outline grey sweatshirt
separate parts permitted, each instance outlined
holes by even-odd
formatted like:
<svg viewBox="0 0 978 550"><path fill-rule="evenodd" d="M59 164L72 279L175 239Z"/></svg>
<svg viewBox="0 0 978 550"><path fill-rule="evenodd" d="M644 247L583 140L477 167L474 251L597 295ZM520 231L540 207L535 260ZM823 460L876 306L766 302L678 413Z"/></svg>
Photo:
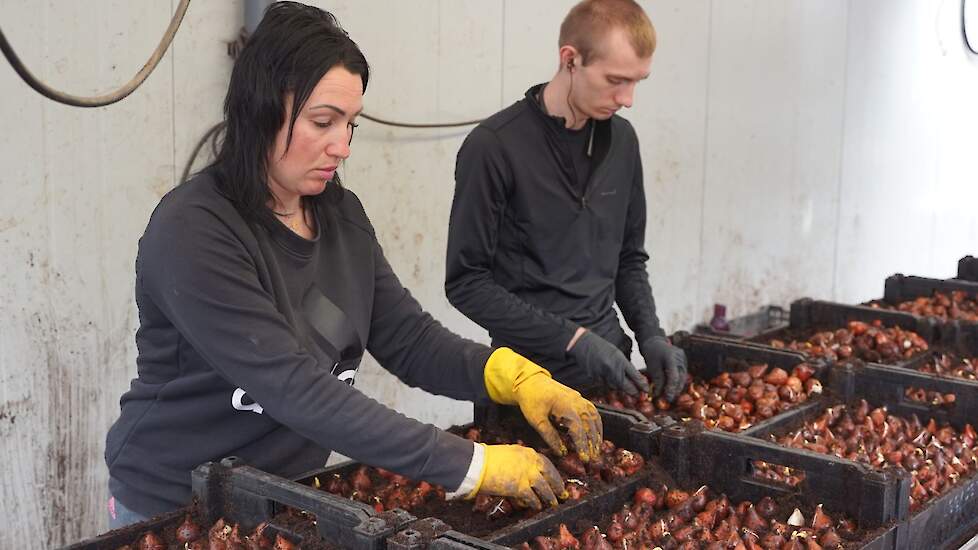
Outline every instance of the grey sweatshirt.
<svg viewBox="0 0 978 550"><path fill-rule="evenodd" d="M331 450L378 467L452 488L460 487L473 458L473 443L404 416L363 395L353 385L364 349L406 384L460 400L487 401L482 370L492 350L451 333L423 310L391 270L358 197L347 189L340 198L316 209L317 237L305 240L279 224L266 226L246 222L206 172L166 194L156 209L138 246L135 292L141 326L136 334L138 376L121 399L121 416L108 432L105 457L110 473L110 492L128 508L150 516L185 505L190 499L190 471L201 463L232 455L273 474L292 476L324 464Z"/></svg>

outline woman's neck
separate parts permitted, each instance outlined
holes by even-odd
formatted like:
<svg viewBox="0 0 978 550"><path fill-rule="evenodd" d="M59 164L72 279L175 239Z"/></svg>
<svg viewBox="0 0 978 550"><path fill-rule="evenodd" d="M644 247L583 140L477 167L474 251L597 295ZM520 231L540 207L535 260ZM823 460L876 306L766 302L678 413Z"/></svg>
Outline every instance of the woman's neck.
<svg viewBox="0 0 978 550"><path fill-rule="evenodd" d="M297 213L302 209L302 199L301 195L295 194L285 193L280 190L276 190L273 182L269 186L271 197L269 206L275 213L289 215Z"/></svg>

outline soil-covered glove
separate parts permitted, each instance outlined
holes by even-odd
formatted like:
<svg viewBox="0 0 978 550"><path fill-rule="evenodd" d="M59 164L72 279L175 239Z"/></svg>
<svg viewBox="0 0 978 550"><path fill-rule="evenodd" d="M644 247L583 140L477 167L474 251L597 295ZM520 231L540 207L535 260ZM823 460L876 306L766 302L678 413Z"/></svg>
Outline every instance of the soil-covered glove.
<svg viewBox="0 0 978 550"><path fill-rule="evenodd" d="M684 387L687 379L687 358L683 350L669 343L665 337L659 336L654 336L639 342L639 349L646 362L648 373L652 381L656 396L664 394L665 399L671 402L677 397Z"/></svg>
<svg viewBox="0 0 978 550"><path fill-rule="evenodd" d="M648 392L649 388L646 380L618 348L603 338L590 331L585 331L574 344L568 352L575 360L592 378L596 378L612 389L620 390L635 397L640 391Z"/></svg>
<svg viewBox="0 0 978 550"><path fill-rule="evenodd" d="M593 403L581 397L580 393L553 380L549 372L508 348L498 348L490 357L486 364L484 372L485 384L490 398L496 403L519 406L525 418L555 452L562 456L567 450L550 418L568 430L568 434L581 459L586 462L600 458L603 438L601 419Z"/></svg>
<svg viewBox="0 0 978 550"><path fill-rule="evenodd" d="M517 505L538 510L544 505L555 506L559 505L558 496L566 499L564 485L559 473L555 467L547 458L530 448L518 445L487 445L476 443L485 447L484 464L480 479L475 489L467 497L472 498L478 493L512 498Z"/></svg>

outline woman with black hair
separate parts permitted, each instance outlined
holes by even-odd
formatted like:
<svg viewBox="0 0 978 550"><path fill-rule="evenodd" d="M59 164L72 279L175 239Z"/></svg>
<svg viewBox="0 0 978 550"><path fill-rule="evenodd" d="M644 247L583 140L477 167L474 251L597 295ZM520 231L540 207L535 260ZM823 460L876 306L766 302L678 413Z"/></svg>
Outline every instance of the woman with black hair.
<svg viewBox="0 0 978 550"><path fill-rule="evenodd" d="M530 508L556 504L564 486L548 459L523 446L483 446L408 418L363 395L352 386L364 350L406 384L457 399L517 405L556 453L566 453L550 418L567 427L583 460L598 456L602 437L600 419L594 407L576 392L552 380L548 372L506 348L492 349L453 335L424 311L392 272L357 196L341 187L336 168L348 155L370 70L364 56L329 13L293 2L273 3L234 65L225 104L226 135L215 163L166 195L157 206L138 245L135 294L141 323L136 335L138 375L121 399L121 416L108 433L105 456L110 475L110 524L114 528L183 506L190 500L190 471L201 463L233 455L258 468L287 478L324 464L331 450L409 477L442 485L455 497L472 497L478 492L512 497Z"/></svg>

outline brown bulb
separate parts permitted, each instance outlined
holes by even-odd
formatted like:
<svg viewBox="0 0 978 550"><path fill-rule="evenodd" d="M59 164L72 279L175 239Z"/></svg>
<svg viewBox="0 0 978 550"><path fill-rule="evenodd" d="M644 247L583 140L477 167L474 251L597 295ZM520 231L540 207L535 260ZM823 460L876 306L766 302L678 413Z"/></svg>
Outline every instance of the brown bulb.
<svg viewBox="0 0 978 550"><path fill-rule="evenodd" d="M694 529L691 525L687 525L680 528L672 533L673 537L677 541L681 543L689 542L692 538Z"/></svg>
<svg viewBox="0 0 978 550"><path fill-rule="evenodd" d="M620 542L625 536L625 530L622 526L618 518L618 514L611 517L611 522L608 526L606 534L608 540L612 543Z"/></svg>
<svg viewBox="0 0 978 550"><path fill-rule="evenodd" d="M175 537L178 543L185 544L200 538L202 534L202 529L191 518L189 514L187 514L184 521L177 529L175 533Z"/></svg>
<svg viewBox="0 0 978 550"><path fill-rule="evenodd" d="M812 522L812 527L817 533L824 529L832 526L833 522L831 518L823 512L822 504L819 504L815 510Z"/></svg>
<svg viewBox="0 0 978 550"><path fill-rule="evenodd" d="M651 489L647 487L642 487L637 489L633 497L633 502L637 504L640 503L645 503L654 506L656 503L657 497L655 492Z"/></svg>
<svg viewBox="0 0 978 550"><path fill-rule="evenodd" d="M707 530L712 530L716 522L717 516L717 508L707 509L697 514L694 520L694 524Z"/></svg>
<svg viewBox="0 0 978 550"><path fill-rule="evenodd" d="M668 529L668 531L673 532L680 528L686 524L686 520L682 516L678 514L672 514L666 517L666 522Z"/></svg>
<svg viewBox="0 0 978 550"><path fill-rule="evenodd" d="M785 545L786 541L783 536L772 531L767 533L761 538L760 542L763 547L767 549L779 549Z"/></svg>
<svg viewBox="0 0 978 550"><path fill-rule="evenodd" d="M373 486L372 480L369 475L367 466L362 466L357 469L351 478L350 483L354 490L362 494L365 494L369 493Z"/></svg>
<svg viewBox="0 0 978 550"><path fill-rule="evenodd" d="M615 454L615 464L621 468L626 475L632 475L641 469L645 464L643 457L640 454L623 449L618 449Z"/></svg>
<svg viewBox="0 0 978 550"><path fill-rule="evenodd" d="M566 524L560 523L558 531L558 545L560 549L579 548L580 542L570 533Z"/></svg>
<svg viewBox="0 0 978 550"><path fill-rule="evenodd" d="M550 537L543 536L539 536L534 539L534 550L559 550L557 542Z"/></svg>
<svg viewBox="0 0 978 550"><path fill-rule="evenodd" d="M139 539L138 550L166 550L166 546L163 540L159 536L152 532L149 532Z"/></svg>
<svg viewBox="0 0 978 550"><path fill-rule="evenodd" d="M838 547L842 544L842 540L834 528L829 527L819 537L819 543L824 547L833 548L833 549Z"/></svg>
<svg viewBox="0 0 978 550"><path fill-rule="evenodd" d="M513 513L513 506L508 498L497 498L493 499L492 506L487 510L486 515L487 519L491 520L495 520L507 517Z"/></svg>
<svg viewBox="0 0 978 550"><path fill-rule="evenodd" d="M580 542L582 546L588 547L592 546L596 543L597 539L603 538L600 529L596 526L592 526L581 534L580 538Z"/></svg>
<svg viewBox="0 0 978 550"><path fill-rule="evenodd" d="M675 489L669 491L666 495L666 505L671 509L676 508L684 502L689 498L689 494L687 492Z"/></svg>
<svg viewBox="0 0 978 550"><path fill-rule="evenodd" d="M690 505L695 513L702 512L705 508L707 500L707 495L708 489L706 485L703 485L689 497Z"/></svg>
<svg viewBox="0 0 978 550"><path fill-rule="evenodd" d="M785 385L788 377L788 373L784 370L780 368L774 368L763 378L764 382L777 386Z"/></svg>
<svg viewBox="0 0 978 550"><path fill-rule="evenodd" d="M763 518L768 519L772 518L776 512L776 505L773 499L769 496L765 496L758 501L755 507L756 507L757 511Z"/></svg>
<svg viewBox="0 0 978 550"><path fill-rule="evenodd" d="M578 478L586 476L586 470L583 463L577 454L573 453L569 453L561 458L557 461L556 467L562 472L572 477Z"/></svg>
<svg viewBox="0 0 978 550"><path fill-rule="evenodd" d="M776 520L771 520L769 525L770 527L770 531L784 537L788 536L790 532L788 526L785 524Z"/></svg>
<svg viewBox="0 0 978 550"><path fill-rule="evenodd" d="M763 377L767 373L769 366L766 364L755 364L757 365L752 365L747 368L747 371L752 379L758 379Z"/></svg>
<svg viewBox="0 0 978 550"><path fill-rule="evenodd" d="M755 532L760 531L767 528L767 521L759 515L755 508L751 503L741 517L742 525L748 529Z"/></svg>
<svg viewBox="0 0 978 550"><path fill-rule="evenodd" d="M731 378L736 385L740 387L746 387L750 385L755 377L752 376L749 371L740 371L730 374Z"/></svg>

